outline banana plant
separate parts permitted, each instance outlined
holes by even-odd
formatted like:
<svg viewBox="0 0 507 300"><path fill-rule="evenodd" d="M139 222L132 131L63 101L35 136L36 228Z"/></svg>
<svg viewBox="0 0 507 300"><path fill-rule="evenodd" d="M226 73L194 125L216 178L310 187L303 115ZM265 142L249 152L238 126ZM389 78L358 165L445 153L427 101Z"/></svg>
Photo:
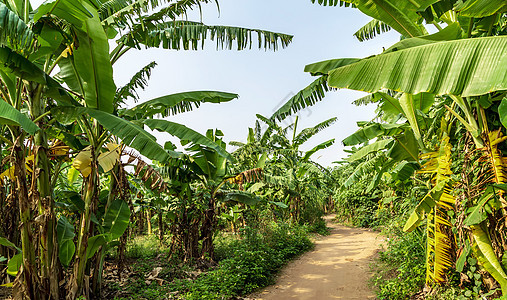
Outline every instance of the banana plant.
<svg viewBox="0 0 507 300"><path fill-rule="evenodd" d="M311 200L316 198L312 197L304 198L305 193L311 192L307 189L311 186L304 181L316 179L314 183L320 183L322 173L327 173L326 169L311 160L311 157L317 152L333 145L334 139L329 140L319 144L305 152L300 149L308 140L323 130L331 126L336 120L336 118L331 118L311 127L303 129L298 132L298 117L296 117L295 123L283 128L277 124L275 114L269 119L257 114L258 119L269 126L260 142L268 145L269 160L266 163L265 179L267 184L273 187L282 188L285 192L279 200L287 202L290 209L291 220L298 223L305 207L311 204ZM264 138L269 142L263 142Z"/></svg>
<svg viewBox="0 0 507 300"><path fill-rule="evenodd" d="M184 14L188 10L210 1L178 1L174 3L135 1L124 1L111 5L93 1L47 1L35 10L28 0L14 2L5 0L0 3L0 11L2 18L0 41L0 69L2 102L11 107L2 104L2 124L9 127L11 141L3 137L2 142L15 149L15 176L19 190L20 211L23 253L25 265L21 279L28 297L34 299L52 297L56 299L60 297L58 264L56 222L52 181L55 166L47 159L48 131L64 137L61 124L76 124L80 131L85 133L91 152L90 176L83 179L85 205L77 235L77 243L72 282L68 287L70 298L75 298L82 293L84 273L87 262L86 249L93 203L98 191L98 158L102 154L105 141L113 134L125 144L138 150L149 158L161 161L180 154L165 151L156 141L154 137L143 129L144 123L136 123L119 115L115 100L116 88L112 76L112 65L132 47L123 42L110 53L108 39L116 37L120 29L131 28L129 42L148 44L151 31L140 32L137 23L144 23L150 31L160 30L163 20ZM39 205L38 212L31 212L28 203L29 188L25 166L26 148L24 143L26 134L34 135L34 143L37 183L31 189L39 193L31 193ZM188 110L202 101L218 102L232 100L233 94L222 95L199 93L171 98L158 99L158 105L173 106L175 100L179 105L177 111ZM254 31L246 29L229 30L221 26L219 44L229 43L241 34L245 42ZM35 253L31 221L38 215L48 216L40 227L40 254ZM274 50L280 41L283 47L290 42L290 36L280 34L274 39L267 39L263 45ZM19 117L19 112L26 107L30 113L31 123ZM206 34L202 33L187 40L193 43L206 39ZM215 37L218 29L201 25L201 32L214 32ZM169 126L160 122L151 122L149 126L160 128ZM178 126L171 124L181 136L189 133ZM39 258L41 263L40 274L33 268ZM260 37L272 34L264 31L255 31ZM239 43L241 49L248 48L248 44ZM175 41L180 41L181 35L173 35ZM60 72L53 76L57 65ZM129 24L127 20L136 20ZM170 21L165 29L171 26ZM154 10L158 13L148 13Z"/></svg>
<svg viewBox="0 0 507 300"><path fill-rule="evenodd" d="M493 184L502 184L505 177L502 156L497 148L504 140L497 120L505 116L505 104L498 105L505 98L507 65L505 29L505 4L499 1L401 1L393 0L371 1L313 1L322 5L354 7L374 19L355 34L359 40L366 40L389 30L396 30L404 39L377 55L362 59L352 58L330 60L307 65L305 71L319 78L276 112L275 117L282 119L301 108L314 104L324 98L321 91L336 88L346 88L373 93L356 103L378 103L381 123L360 123L361 129L343 142L347 145L367 144L356 151L349 159L354 161L379 152L387 152L394 163L389 168L413 162L418 166L410 169L412 174L418 169L426 176L448 169L444 175L452 177L454 172L479 175L466 184L455 184L436 175L427 184L430 192L416 208L404 229L411 230L427 214L428 250L427 283L444 282L446 270L452 266L455 258L452 242L454 238L445 228L451 228L446 211L452 214L454 201L474 211L488 210L489 220L474 218L466 228L458 228L474 246L473 251L479 262L500 284L505 295L504 273L498 262L502 250L495 247L488 235L503 241L506 235L495 229L505 210L500 200L485 206L492 196L487 187ZM449 169L448 137L454 147L458 147L457 136L469 135L471 142L466 145L465 161L475 148L486 153L478 160L488 165L479 170ZM480 191L467 199L457 191ZM439 31L429 35L425 26L434 26ZM395 145L409 156L396 156ZM465 241L458 241L458 252L462 254ZM497 198L503 199L502 192L494 192ZM386 173L387 169L380 169L380 173ZM364 169L370 163L364 162ZM400 141L402 133L405 139Z"/></svg>

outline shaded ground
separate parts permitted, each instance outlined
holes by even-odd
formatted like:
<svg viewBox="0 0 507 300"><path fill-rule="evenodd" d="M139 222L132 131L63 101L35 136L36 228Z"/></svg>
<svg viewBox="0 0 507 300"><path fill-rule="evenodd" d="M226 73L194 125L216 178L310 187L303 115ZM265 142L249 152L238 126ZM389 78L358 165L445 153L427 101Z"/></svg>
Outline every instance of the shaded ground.
<svg viewBox="0 0 507 300"><path fill-rule="evenodd" d="M290 263L282 271L276 283L251 296L251 299L315 299L319 300L332 299L375 299L374 292L368 287L369 271L369 265L379 246L380 242L377 238L377 233L365 229L351 228L339 225L331 221L334 215L326 216L327 226L332 228L330 235L323 237L316 241L316 246L314 250L303 255L298 259Z"/></svg>

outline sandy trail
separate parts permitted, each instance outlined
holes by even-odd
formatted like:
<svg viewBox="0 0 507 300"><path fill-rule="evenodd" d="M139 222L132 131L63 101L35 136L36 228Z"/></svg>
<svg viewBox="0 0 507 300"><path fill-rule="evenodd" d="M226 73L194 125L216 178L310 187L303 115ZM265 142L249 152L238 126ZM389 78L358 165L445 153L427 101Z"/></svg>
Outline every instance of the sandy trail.
<svg viewBox="0 0 507 300"><path fill-rule="evenodd" d="M316 242L314 250L303 255L298 259L288 264L282 271L275 284L252 296L253 299L262 299L266 300L275 299L315 299L319 300L332 299L375 299L374 293L368 286L368 279L370 278L369 265L380 243L376 233L363 229L345 227L332 222L333 214L326 217L327 225L331 228L331 235L319 238Z"/></svg>

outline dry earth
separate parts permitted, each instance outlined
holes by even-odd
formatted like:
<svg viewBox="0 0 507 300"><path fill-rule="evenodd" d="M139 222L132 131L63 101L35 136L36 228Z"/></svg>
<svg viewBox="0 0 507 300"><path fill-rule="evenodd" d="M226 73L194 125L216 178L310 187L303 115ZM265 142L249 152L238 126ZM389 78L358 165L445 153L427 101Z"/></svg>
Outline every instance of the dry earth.
<svg viewBox="0 0 507 300"><path fill-rule="evenodd" d="M248 298L268 300L273 299L315 299L319 300L332 299L375 299L375 294L368 286L368 280L371 276L369 265L379 248L380 240L377 233L365 229L351 228L339 225L331 221L334 215L326 216L327 226L332 228L330 235L317 239L315 249L303 255L298 259L288 264L282 271L275 284L266 288L262 291Z"/></svg>

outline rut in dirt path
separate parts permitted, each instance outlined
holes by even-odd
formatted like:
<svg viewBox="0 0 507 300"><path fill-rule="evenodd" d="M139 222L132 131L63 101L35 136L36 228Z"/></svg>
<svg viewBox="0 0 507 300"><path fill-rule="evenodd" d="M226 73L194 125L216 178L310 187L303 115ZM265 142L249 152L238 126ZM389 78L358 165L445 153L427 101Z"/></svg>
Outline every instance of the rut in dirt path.
<svg viewBox="0 0 507 300"><path fill-rule="evenodd" d="M329 236L319 238L315 243L315 248L289 264L282 270L275 284L252 296L252 298L268 300L273 299L314 299L321 300L330 299L375 299L375 294L368 286L368 280L371 276L369 265L379 247L380 241L377 237L377 233L365 229L351 228L339 225L331 221L334 216L330 215L326 217L327 226L332 228Z"/></svg>

